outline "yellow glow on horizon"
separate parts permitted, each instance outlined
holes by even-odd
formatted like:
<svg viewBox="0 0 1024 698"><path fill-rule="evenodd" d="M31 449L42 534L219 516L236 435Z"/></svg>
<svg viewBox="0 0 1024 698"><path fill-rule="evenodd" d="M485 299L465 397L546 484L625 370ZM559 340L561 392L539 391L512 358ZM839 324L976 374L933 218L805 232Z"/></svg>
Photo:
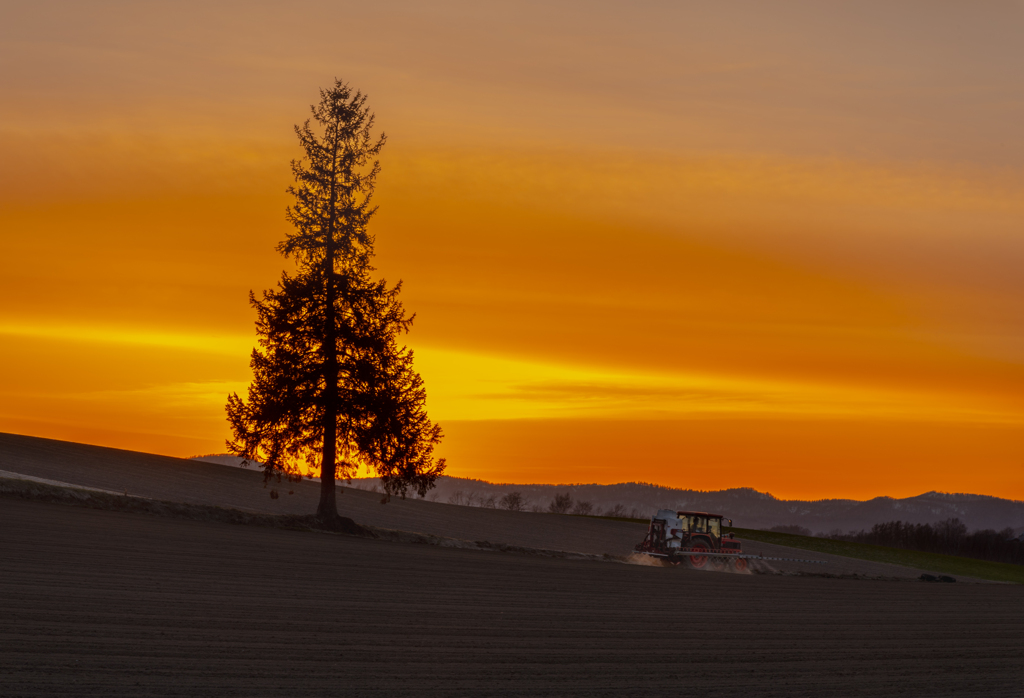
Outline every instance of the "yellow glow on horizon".
<svg viewBox="0 0 1024 698"><path fill-rule="evenodd" d="M30 323L0 320L0 335L49 340L59 342L79 342L135 346L182 350L192 352L218 354L229 356L247 356L255 344L255 339L238 336L177 332L139 326L108 326Z"/></svg>
<svg viewBox="0 0 1024 698"><path fill-rule="evenodd" d="M1024 415L1000 405L970 404L961 397L939 396L935 392L887 390L862 386L775 380L764 378L695 373L644 372L551 363L432 347L421 347L416 350L416 364L427 382L430 413L439 420L575 419L584 418L659 419L693 416L743 417L760 416L815 418L854 417L860 419L948 421L1024 425Z"/></svg>
<svg viewBox="0 0 1024 698"><path fill-rule="evenodd" d="M439 421L587 418L658 419L716 415L742 417L759 416L817 418L838 417L1018 424L1023 421L1019 413L997 406L932 392L887 390L862 386L697 372L642 371L535 360L425 345L416 346L416 366L426 379L430 416ZM53 344L84 343L177 352L193 355L214 354L241 360L256 342L254 337L124 327L21 323L0 321L0 336L19 337ZM67 406L92 404L94 408L121 403L128 411L220 412L227 392L245 393L246 380L240 376L232 380L156 382L141 388L76 390L56 394Z"/></svg>

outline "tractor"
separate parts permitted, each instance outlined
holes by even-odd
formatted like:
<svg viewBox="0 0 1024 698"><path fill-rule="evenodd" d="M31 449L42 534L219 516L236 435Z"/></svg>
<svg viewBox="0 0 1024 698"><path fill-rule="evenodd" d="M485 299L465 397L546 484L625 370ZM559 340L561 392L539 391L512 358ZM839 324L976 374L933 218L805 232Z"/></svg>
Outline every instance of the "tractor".
<svg viewBox="0 0 1024 698"><path fill-rule="evenodd" d="M670 565L679 565L685 562L690 567L696 569L710 568L721 572L728 567L739 572L746 572L748 555L743 555L740 541L734 539L733 533L728 533L723 540L722 527L723 515L704 512L678 511L661 509L652 517L646 537L634 550L661 560ZM733 520L725 519L731 527Z"/></svg>

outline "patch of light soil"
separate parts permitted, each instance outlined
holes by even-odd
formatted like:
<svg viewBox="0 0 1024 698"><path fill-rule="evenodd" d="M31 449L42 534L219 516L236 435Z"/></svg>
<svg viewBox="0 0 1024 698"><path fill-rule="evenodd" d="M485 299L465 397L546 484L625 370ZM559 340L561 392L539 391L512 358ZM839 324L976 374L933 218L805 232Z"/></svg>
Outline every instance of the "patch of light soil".
<svg viewBox="0 0 1024 698"><path fill-rule="evenodd" d="M11 479L28 481L55 486L90 491L121 495L128 494L124 492L85 486L55 480L36 477L8 471L0 470L0 477Z"/></svg>

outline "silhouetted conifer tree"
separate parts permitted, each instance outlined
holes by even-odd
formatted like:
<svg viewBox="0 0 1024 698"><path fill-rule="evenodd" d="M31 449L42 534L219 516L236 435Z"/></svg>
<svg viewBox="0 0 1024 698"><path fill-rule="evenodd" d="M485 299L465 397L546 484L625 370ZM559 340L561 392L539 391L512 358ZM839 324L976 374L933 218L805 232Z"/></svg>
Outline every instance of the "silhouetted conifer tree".
<svg viewBox="0 0 1024 698"><path fill-rule="evenodd" d="M413 367L413 352L398 343L398 335L408 331L414 318L406 315L398 296L402 286L371 278L374 237L366 228L376 210L371 201L385 137L373 138L374 116L366 106L366 97L337 79L332 88L320 91L320 103L312 107L312 119L294 128L305 155L291 164L296 183L287 190L295 198L286 215L293 228L277 248L285 257L295 259L295 274L283 273L278 288L265 291L259 299L250 291L250 302L257 311L258 346L252 353L253 378L246 401L232 393L226 407L234 438L226 443L233 454L265 464L265 477L297 477L303 467L319 470L322 482L317 518L324 522L338 522L334 479L354 476L360 464L371 467L381 478L386 498L413 489L423 496L445 469L444 459L434 461L433 450L442 435L440 427L429 420L425 410L426 395L422 379Z"/></svg>

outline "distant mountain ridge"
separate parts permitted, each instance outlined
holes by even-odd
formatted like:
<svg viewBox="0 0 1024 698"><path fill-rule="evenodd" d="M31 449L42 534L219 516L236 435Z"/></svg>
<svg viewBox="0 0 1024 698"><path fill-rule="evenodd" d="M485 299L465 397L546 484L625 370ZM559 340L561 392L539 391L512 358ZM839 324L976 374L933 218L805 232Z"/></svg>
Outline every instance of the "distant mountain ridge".
<svg viewBox="0 0 1024 698"><path fill-rule="evenodd" d="M869 529L877 523L899 520L909 523L931 523L957 517L971 530L1012 528L1018 536L1024 529L1024 502L986 495L932 492L901 499L882 496L864 501L848 499L786 500L749 488L734 488L717 491L686 490L639 482L620 483L611 485L583 484L560 485L493 483L482 480L443 476L426 496L429 500L482 507L490 496L497 499L515 490L523 494L528 507L545 510L556 494L570 493L574 500L592 502L596 513L605 513L618 506L620 515L646 518L659 508L716 512L732 519L737 527L766 529L776 526L797 525L818 533ZM196 459L237 466L241 459L225 454L196 457ZM354 478L349 486L364 490L380 488L378 478Z"/></svg>
<svg viewBox="0 0 1024 698"><path fill-rule="evenodd" d="M714 512L732 518L737 527L764 529L780 525L798 525L817 533L839 529L843 531L868 529L876 523L897 520L912 523L932 523L951 518L959 518L972 530L1013 528L1017 534L1024 528L1024 502L985 495L930 492L907 498L878 497L864 501L848 499L786 500L749 488L735 488L717 491L703 491L679 489L638 482L613 484L537 485L499 484L464 478L442 477L427 499L478 506L491 495L499 497L512 491L520 491L531 505L546 509L556 494L570 493L574 500L590 501L597 510L605 512L619 504L628 513L644 519L659 508L684 509ZM352 486L371 490L378 481L374 478L361 478L352 480Z"/></svg>

